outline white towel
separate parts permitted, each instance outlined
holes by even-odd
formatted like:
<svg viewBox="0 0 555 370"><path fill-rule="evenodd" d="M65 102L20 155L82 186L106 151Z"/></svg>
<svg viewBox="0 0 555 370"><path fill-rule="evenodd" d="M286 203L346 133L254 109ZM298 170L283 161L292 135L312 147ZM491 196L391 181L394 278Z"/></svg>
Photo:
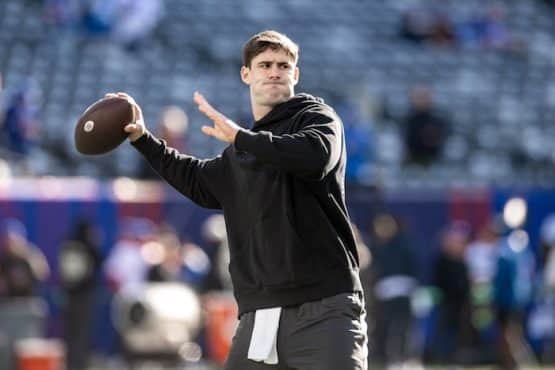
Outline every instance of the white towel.
<svg viewBox="0 0 555 370"><path fill-rule="evenodd" d="M281 311L281 307L276 307L274 308L260 309L255 311L255 320L248 352L248 359L269 364L278 364L277 345L277 336Z"/></svg>

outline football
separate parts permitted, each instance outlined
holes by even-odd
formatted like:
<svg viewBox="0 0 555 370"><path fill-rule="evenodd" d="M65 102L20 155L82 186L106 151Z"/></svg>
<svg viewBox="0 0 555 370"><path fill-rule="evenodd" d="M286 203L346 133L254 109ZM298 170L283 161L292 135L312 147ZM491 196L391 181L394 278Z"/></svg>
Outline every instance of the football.
<svg viewBox="0 0 555 370"><path fill-rule="evenodd" d="M112 97L99 100L88 107L80 117L75 128L75 132L74 139L76 148L81 154L93 155L104 154L114 149L118 146L127 138L128 134L124 131L124 127L128 124L135 121L135 116L133 107L126 99L119 97Z"/></svg>

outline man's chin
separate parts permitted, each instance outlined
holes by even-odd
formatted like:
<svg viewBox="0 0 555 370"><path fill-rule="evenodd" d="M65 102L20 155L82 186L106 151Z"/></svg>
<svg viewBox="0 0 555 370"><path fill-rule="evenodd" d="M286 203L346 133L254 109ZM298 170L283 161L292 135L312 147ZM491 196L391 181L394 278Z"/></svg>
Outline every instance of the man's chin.
<svg viewBox="0 0 555 370"><path fill-rule="evenodd" d="M282 103L287 101L291 98L290 97L284 94L272 94L265 96L263 100L263 105L270 106L274 106Z"/></svg>

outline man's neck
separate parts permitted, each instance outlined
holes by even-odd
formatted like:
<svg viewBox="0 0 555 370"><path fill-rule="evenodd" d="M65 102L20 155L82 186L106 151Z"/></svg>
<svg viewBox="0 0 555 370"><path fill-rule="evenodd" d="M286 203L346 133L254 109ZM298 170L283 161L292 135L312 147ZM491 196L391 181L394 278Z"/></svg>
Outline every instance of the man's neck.
<svg viewBox="0 0 555 370"><path fill-rule="evenodd" d="M268 114L273 108L272 106L256 106L253 104L251 105L254 118L255 121L258 121Z"/></svg>
<svg viewBox="0 0 555 370"><path fill-rule="evenodd" d="M260 105L256 104L252 99L251 102L251 107L253 115L255 121L258 121L268 114L271 111L278 105L282 103L284 103L282 102L272 106L268 105ZM294 97L294 95L291 95L288 99L284 101L284 102L287 101Z"/></svg>

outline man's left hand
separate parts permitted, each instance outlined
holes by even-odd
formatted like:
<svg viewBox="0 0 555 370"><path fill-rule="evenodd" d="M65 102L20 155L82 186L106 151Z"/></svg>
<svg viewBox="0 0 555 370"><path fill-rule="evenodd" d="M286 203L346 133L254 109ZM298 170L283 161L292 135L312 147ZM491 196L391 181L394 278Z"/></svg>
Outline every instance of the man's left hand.
<svg viewBox="0 0 555 370"><path fill-rule="evenodd" d="M202 126L202 132L207 135L212 136L224 142L230 143L234 143L238 131L241 130L241 127L211 106L203 96L198 92L194 92L194 102L197 104L199 111L206 115L214 124L212 127L208 126Z"/></svg>

